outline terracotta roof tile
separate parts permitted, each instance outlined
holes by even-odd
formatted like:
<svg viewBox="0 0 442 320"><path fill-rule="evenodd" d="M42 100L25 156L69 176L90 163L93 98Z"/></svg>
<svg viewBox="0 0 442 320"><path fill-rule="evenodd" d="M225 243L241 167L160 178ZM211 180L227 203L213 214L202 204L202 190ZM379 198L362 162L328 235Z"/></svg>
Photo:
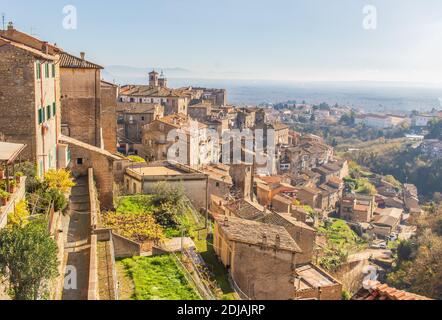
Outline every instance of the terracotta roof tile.
<svg viewBox="0 0 442 320"><path fill-rule="evenodd" d="M60 67L63 68L72 68L91 69L103 69L103 67L72 55L65 52L63 52L60 57Z"/></svg>

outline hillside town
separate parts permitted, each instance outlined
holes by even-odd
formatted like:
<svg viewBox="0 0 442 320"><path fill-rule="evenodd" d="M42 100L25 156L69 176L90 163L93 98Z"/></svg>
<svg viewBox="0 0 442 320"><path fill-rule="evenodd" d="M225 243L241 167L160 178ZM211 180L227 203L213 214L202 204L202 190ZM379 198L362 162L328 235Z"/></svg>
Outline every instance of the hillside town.
<svg viewBox="0 0 442 320"><path fill-rule="evenodd" d="M388 280L395 264L399 244L416 236L418 231L413 221L426 213L420 189L409 181L402 183L393 177L374 171L346 156L349 148L338 152L339 144L332 145L325 137L298 129L296 125L318 123L331 126L351 114L353 126L389 130L406 125L404 133L420 153L432 158L442 158L442 142L437 138L427 138L430 123L442 119L442 111L404 115L362 113L345 106L314 106L307 103L285 103L279 106L238 106L230 104L227 89L185 86L171 89L166 74L160 70L146 70L145 84L115 84L103 80L103 67L83 52L70 52L19 30L10 22L0 35L0 232L11 232L16 237L32 237L27 232L40 232L48 237L52 250L45 255L53 264L37 289L17 290L11 265L0 264L0 289L0 299L110 300L430 300L435 296L395 288ZM0 258L12 244L0 236ZM177 278L175 284L168 283L172 276Z"/></svg>

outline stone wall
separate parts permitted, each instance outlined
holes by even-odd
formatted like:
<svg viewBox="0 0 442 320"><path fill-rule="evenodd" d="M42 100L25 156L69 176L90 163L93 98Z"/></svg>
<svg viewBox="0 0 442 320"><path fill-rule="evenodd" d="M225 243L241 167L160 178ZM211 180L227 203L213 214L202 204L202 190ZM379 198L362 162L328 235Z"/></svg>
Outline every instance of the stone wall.
<svg viewBox="0 0 442 320"><path fill-rule="evenodd" d="M61 85L62 103L63 107L62 112L62 124L64 128L64 134L83 142L99 147L101 146L101 121L100 117L101 113L100 109L101 105L101 101L100 70L96 69L61 68Z"/></svg>
<svg viewBox="0 0 442 320"><path fill-rule="evenodd" d="M231 269L231 274L234 281L247 296L254 300L288 300L293 298L294 288L292 267L295 261L295 254L287 251L277 250L236 242L232 244L234 245Z"/></svg>
<svg viewBox="0 0 442 320"><path fill-rule="evenodd" d="M117 123L116 114L118 94L118 88L117 86L101 82L101 124L103 141L105 150L106 150L112 153L117 153Z"/></svg>
<svg viewBox="0 0 442 320"><path fill-rule="evenodd" d="M116 189L115 185L123 182L123 175L125 168L130 161L121 157L115 156L103 150L84 144L76 142L72 139L66 138L67 140L62 142L68 143L71 151L71 157L72 159L69 168L75 176L87 176L89 168L93 168L94 172L94 176L98 192L98 196L101 208L109 209L113 207L113 200Z"/></svg>
<svg viewBox="0 0 442 320"><path fill-rule="evenodd" d="M140 256L142 252L142 248L141 244L135 242L123 237L116 234L113 234L113 243L115 255L116 258L130 258L136 256Z"/></svg>
<svg viewBox="0 0 442 320"><path fill-rule="evenodd" d="M0 133L5 135L6 141L14 143L25 143L27 147L22 154L24 158L35 161L37 152L36 139L36 112L35 101L34 58L29 55L25 52L14 48L8 45L0 46Z"/></svg>

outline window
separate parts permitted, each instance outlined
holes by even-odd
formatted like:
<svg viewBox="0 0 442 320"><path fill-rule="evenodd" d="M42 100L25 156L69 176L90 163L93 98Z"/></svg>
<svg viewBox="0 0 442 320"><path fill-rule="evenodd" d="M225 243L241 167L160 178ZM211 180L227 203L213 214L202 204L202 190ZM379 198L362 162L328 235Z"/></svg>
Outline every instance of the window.
<svg viewBox="0 0 442 320"><path fill-rule="evenodd" d="M44 122L43 111L41 108L39 109L38 110L38 123L41 124Z"/></svg>
<svg viewBox="0 0 442 320"><path fill-rule="evenodd" d="M36 65L36 75L37 79L41 79L41 66L40 62L37 62Z"/></svg>
<svg viewBox="0 0 442 320"><path fill-rule="evenodd" d="M145 117L143 115L141 118L142 121L145 121Z"/></svg>
<svg viewBox="0 0 442 320"><path fill-rule="evenodd" d="M83 158L77 158L77 165L83 165Z"/></svg>
<svg viewBox="0 0 442 320"><path fill-rule="evenodd" d="M53 108L52 113L54 117L56 114L56 103L54 102L52 106L52 110Z"/></svg>
<svg viewBox="0 0 442 320"><path fill-rule="evenodd" d="M52 76L54 79L56 75L56 71L55 64L52 64Z"/></svg>
<svg viewBox="0 0 442 320"><path fill-rule="evenodd" d="M216 182L216 187L219 188L220 187L220 183L218 182Z"/></svg>
<svg viewBox="0 0 442 320"><path fill-rule="evenodd" d="M46 108L47 117L48 121L51 117L51 107L49 104Z"/></svg>
<svg viewBox="0 0 442 320"><path fill-rule="evenodd" d="M49 64L47 63L45 63L45 77L48 78L49 78Z"/></svg>

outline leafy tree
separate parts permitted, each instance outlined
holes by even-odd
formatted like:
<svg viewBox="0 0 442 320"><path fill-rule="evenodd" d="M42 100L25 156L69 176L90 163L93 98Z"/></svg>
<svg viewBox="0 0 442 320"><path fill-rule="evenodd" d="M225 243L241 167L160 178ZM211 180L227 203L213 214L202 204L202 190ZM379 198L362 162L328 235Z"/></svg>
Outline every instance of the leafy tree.
<svg viewBox="0 0 442 320"><path fill-rule="evenodd" d="M164 238L163 229L156 221L150 212L129 213L113 212L107 212L102 217L102 223L105 228L111 229L122 236L141 243L151 240L160 240Z"/></svg>
<svg viewBox="0 0 442 320"><path fill-rule="evenodd" d="M355 123L355 116L353 112L351 113L347 113L341 116L339 123L348 126L353 126Z"/></svg>
<svg viewBox="0 0 442 320"><path fill-rule="evenodd" d="M65 193L69 192L71 188L75 186L75 184L71 175L69 171L62 169L56 170L52 169L47 172L46 172L44 176L44 180L48 187L52 189L56 189L63 193Z"/></svg>
<svg viewBox="0 0 442 320"><path fill-rule="evenodd" d="M375 186L367 180L365 179L360 179L358 180L359 188L355 191L358 193L369 195L373 196L377 194L377 190Z"/></svg>
<svg viewBox="0 0 442 320"><path fill-rule="evenodd" d="M438 208L434 214L429 212L423 216L415 219L418 229L417 237L408 242L402 243L398 248L397 266L388 276L388 282L393 286L436 299L442 299L442 237L438 232L440 219L442 216L442 208Z"/></svg>
<svg viewBox="0 0 442 320"><path fill-rule="evenodd" d="M0 273L8 280L9 286L9 293L11 297L16 300L35 300L48 298L48 290L47 286L48 282L58 276L57 246L55 242L51 237L44 224L40 223L31 223L23 227L16 226L8 227L0 231Z"/></svg>
<svg viewBox="0 0 442 320"><path fill-rule="evenodd" d="M162 226L167 228L170 227L175 227L179 225L179 218L183 213L185 209L185 198L183 186L175 187L165 182L160 182L155 188L155 193L152 198L151 202L155 206L154 213L155 218L158 223Z"/></svg>
<svg viewBox="0 0 442 320"><path fill-rule="evenodd" d="M432 120L429 124L429 133L426 137L426 139L437 139L442 140L442 120Z"/></svg>

